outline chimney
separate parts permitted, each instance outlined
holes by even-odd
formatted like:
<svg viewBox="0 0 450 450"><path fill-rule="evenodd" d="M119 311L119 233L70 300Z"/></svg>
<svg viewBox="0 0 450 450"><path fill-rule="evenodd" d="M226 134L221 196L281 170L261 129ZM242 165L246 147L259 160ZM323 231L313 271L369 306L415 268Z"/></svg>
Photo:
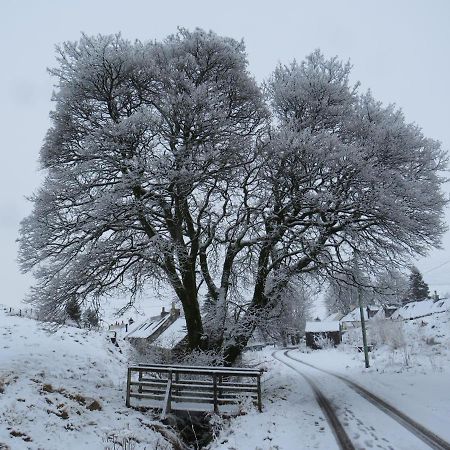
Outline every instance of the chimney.
<svg viewBox="0 0 450 450"><path fill-rule="evenodd" d="M439 300L439 294L438 296L437 291L434 291L434 300L437 301Z"/></svg>
<svg viewBox="0 0 450 450"><path fill-rule="evenodd" d="M163 317L169 314L169 313L165 311L165 307L162 307L161 316L162 317Z"/></svg>
<svg viewBox="0 0 450 450"><path fill-rule="evenodd" d="M170 314L174 317L179 317L180 313L180 309L176 308L175 304L177 303L173 302L172 303Z"/></svg>

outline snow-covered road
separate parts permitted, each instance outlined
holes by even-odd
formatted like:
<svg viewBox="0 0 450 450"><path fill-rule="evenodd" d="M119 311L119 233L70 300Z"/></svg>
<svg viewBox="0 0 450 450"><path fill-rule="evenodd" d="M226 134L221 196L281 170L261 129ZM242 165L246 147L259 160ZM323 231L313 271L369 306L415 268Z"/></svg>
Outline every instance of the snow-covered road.
<svg viewBox="0 0 450 450"><path fill-rule="evenodd" d="M274 352L274 357L285 364L298 373L314 380L314 384L331 404L337 418L353 444L354 448L360 449L373 448L396 450L425 449L429 448L442 449L450 449L450 445L433 437L432 433L422 433L413 424L405 422L403 425L396 415L389 416L382 408L377 407L376 402L371 402L341 379L308 365L301 363L297 356L292 357L287 351ZM351 444L341 443L339 437L339 433L335 432L340 448L352 448Z"/></svg>
<svg viewBox="0 0 450 450"><path fill-rule="evenodd" d="M270 369L263 378L263 413L259 413L255 408L245 411L241 415L223 423L219 435L209 448L211 450L306 450L314 449L321 450L332 450L337 448L333 433L311 390L298 374L272 358L270 353L264 352L260 353L256 352L249 357L261 357L265 360L264 365L270 365Z"/></svg>

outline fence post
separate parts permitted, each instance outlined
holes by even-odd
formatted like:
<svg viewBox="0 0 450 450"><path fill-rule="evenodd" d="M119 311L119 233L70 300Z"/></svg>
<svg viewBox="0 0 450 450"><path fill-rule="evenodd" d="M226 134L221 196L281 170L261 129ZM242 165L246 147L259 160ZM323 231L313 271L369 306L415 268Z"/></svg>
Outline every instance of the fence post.
<svg viewBox="0 0 450 450"><path fill-rule="evenodd" d="M259 376L257 376L257 382L258 400L258 408L259 412L262 412L262 405L261 386L261 377L262 371L261 371Z"/></svg>
<svg viewBox="0 0 450 450"><path fill-rule="evenodd" d="M213 373L213 396L214 412L217 413L218 413L218 401L217 382L217 374L215 373Z"/></svg>
<svg viewBox="0 0 450 450"><path fill-rule="evenodd" d="M179 374L180 376L179 372L176 372L175 375L175 381L176 385L178 383L180 379ZM174 390L175 395L178 395L179 391L179 388L176 386Z"/></svg>
<svg viewBox="0 0 450 450"><path fill-rule="evenodd" d="M221 375L219 375L219 384L218 395L220 398L223 394L223 390L219 387L222 385L223 381L223 376Z"/></svg>
<svg viewBox="0 0 450 450"><path fill-rule="evenodd" d="M140 383L142 380L142 370L143 369L139 368L138 377L139 384L138 388L138 392L141 393L142 393L142 385Z"/></svg>
<svg viewBox="0 0 450 450"><path fill-rule="evenodd" d="M129 366L127 373L127 383L126 402L126 406L129 407L130 407L130 398L131 380L131 369Z"/></svg>
<svg viewBox="0 0 450 450"><path fill-rule="evenodd" d="M172 379L172 371L170 370L169 369L167 386L164 401L164 403L161 415L161 420L165 419L167 415L171 410L171 399Z"/></svg>

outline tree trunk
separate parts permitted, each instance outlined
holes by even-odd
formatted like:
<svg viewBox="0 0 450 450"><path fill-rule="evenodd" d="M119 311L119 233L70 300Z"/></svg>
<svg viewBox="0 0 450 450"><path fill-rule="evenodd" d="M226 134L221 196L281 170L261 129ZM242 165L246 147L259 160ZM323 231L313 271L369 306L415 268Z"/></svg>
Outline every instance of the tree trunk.
<svg viewBox="0 0 450 450"><path fill-rule="evenodd" d="M253 296L251 304L239 324L237 334L231 337L233 343L225 346L224 353L225 365L232 365L241 354L252 335L262 311L267 305L267 299L264 292L267 279L269 273L267 269L271 251L273 247L271 243L262 247L258 260L258 272L255 284Z"/></svg>
<svg viewBox="0 0 450 450"><path fill-rule="evenodd" d="M198 349L203 349L206 344L202 339L203 335L203 326L202 319L198 302L196 295L194 297L187 293L187 297L182 303L184 311L186 324L189 347L191 350Z"/></svg>
<svg viewBox="0 0 450 450"><path fill-rule="evenodd" d="M177 295L181 302L184 311L189 347L192 350L202 348L204 348L206 343L202 339L204 334L203 323L199 306L194 265L187 264L181 278L182 285L181 289L176 289Z"/></svg>

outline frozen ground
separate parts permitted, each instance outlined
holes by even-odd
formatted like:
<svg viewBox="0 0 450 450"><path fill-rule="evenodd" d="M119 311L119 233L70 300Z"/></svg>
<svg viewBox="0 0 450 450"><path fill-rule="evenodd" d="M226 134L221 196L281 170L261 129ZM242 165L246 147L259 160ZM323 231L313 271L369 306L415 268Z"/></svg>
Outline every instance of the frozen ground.
<svg viewBox="0 0 450 450"><path fill-rule="evenodd" d="M172 447L158 431L162 424L152 420L148 413L143 414L125 407L124 384L126 377L126 358L107 338L106 334L64 326L52 333L44 324L25 318L9 316L0 307L0 449L64 450L125 448L129 450L154 449L171 449Z"/></svg>

